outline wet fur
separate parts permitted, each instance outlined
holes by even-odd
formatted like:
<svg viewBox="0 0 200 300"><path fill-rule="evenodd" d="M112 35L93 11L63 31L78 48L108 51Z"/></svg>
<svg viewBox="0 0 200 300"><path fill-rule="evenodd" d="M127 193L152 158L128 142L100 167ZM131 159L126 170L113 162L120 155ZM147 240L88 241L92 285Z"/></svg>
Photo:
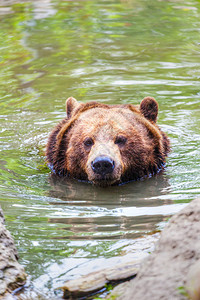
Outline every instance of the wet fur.
<svg viewBox="0 0 200 300"><path fill-rule="evenodd" d="M68 176L82 180L86 180L92 176L88 163L90 152L82 146L85 135L85 131L89 132L90 128L90 121L93 126L93 131L105 126L98 116L102 116L103 112L111 115L108 126L113 129L113 134L118 133L119 129L112 120L112 116L115 117L115 114L124 121L126 128L127 144L118 151L115 144L111 150L117 161L121 167L116 176L117 179L113 183L109 176L97 184L104 185L117 184L146 177L157 173L164 166L166 157L170 150L170 143L167 135L160 130L156 123L158 111L158 105L154 98L150 97L145 97L139 106L134 106L130 104L124 105L108 105L96 102L83 103L79 103L73 98L69 98L66 103L67 113L67 117L63 120L54 128L49 137L46 150L47 161L55 173L60 176ZM87 128L82 127L80 122L83 122Z"/></svg>

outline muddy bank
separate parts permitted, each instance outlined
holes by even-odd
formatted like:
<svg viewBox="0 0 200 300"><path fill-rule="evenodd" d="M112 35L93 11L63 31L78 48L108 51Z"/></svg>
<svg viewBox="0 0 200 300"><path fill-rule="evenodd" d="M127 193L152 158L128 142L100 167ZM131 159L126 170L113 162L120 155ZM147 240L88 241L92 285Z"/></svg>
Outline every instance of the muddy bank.
<svg viewBox="0 0 200 300"><path fill-rule="evenodd" d="M108 298L113 297L118 300L139 300L143 299L164 300L187 300L190 294L190 299L195 300L200 300L200 199L196 199L177 214L173 216L163 231L154 251L143 263L135 279L127 282L116 287Z"/></svg>
<svg viewBox="0 0 200 300"><path fill-rule="evenodd" d="M14 290L24 285L25 284L26 276L27 276L25 272L23 267L18 263L18 256L16 248L13 239L8 231L5 227L4 222L4 218L3 213L1 207L0 210L0 299L11 299L11 297L9 297L13 291Z"/></svg>

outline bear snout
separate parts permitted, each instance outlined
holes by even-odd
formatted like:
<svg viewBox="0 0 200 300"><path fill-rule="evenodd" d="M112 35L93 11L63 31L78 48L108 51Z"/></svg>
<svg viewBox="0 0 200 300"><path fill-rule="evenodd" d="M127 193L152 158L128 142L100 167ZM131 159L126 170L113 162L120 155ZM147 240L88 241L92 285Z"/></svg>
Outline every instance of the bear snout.
<svg viewBox="0 0 200 300"><path fill-rule="evenodd" d="M93 172L102 176L104 176L112 173L115 167L115 163L110 157L104 156L97 156L91 163L91 165Z"/></svg>

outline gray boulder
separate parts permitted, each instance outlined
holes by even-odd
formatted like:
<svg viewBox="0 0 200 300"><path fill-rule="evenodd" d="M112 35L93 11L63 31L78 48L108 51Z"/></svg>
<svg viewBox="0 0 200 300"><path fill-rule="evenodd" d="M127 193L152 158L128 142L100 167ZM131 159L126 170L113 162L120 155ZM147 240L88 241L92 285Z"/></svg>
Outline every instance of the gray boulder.
<svg viewBox="0 0 200 300"><path fill-rule="evenodd" d="M26 274L23 267L18 263L18 256L16 248L14 244L13 238L11 236L9 232L5 227L4 222L4 218L3 213L1 207L0 209L0 299L10 299L9 295L13 292L12 291L24 285L26 280Z"/></svg>
<svg viewBox="0 0 200 300"><path fill-rule="evenodd" d="M194 300L200 300L200 232L200 199L196 199L177 214L173 216L163 231L154 251L144 262L135 279L118 286L113 290L112 295L119 300L139 300L143 299L152 300L188 300L188 298Z"/></svg>

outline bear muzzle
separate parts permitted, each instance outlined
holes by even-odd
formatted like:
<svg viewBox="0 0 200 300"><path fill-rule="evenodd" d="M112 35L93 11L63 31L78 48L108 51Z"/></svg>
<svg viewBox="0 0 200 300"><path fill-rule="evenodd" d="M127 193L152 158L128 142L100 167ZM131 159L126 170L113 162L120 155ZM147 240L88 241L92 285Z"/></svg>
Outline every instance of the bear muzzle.
<svg viewBox="0 0 200 300"><path fill-rule="evenodd" d="M104 156L99 156L95 158L94 161L91 162L91 166L94 173L98 174L104 177L105 175L110 174L113 172L115 166L115 162L110 157Z"/></svg>
<svg viewBox="0 0 200 300"><path fill-rule="evenodd" d="M115 144L108 141L107 143L97 142L95 144L92 148L89 154L85 170L89 181L96 185L103 186L109 186L115 184L120 181L121 176L123 171L123 161L122 163L120 152L118 148Z"/></svg>
<svg viewBox="0 0 200 300"><path fill-rule="evenodd" d="M107 156L97 156L88 166L87 170L88 180L94 184L96 185L103 186L108 186L119 183L122 172L122 165L118 163L111 158Z"/></svg>

